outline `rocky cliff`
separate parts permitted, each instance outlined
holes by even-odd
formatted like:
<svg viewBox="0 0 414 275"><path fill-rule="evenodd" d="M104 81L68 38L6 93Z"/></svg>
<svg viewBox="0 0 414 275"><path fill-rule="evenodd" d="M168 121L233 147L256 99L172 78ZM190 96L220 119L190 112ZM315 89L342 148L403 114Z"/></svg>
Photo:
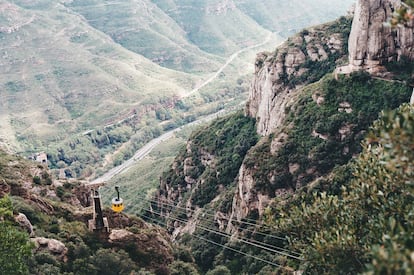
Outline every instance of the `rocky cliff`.
<svg viewBox="0 0 414 275"><path fill-rule="evenodd" d="M388 21L395 10L401 6L401 1L397 0L359 0L356 5L352 29L349 39L349 71L361 70L361 69L373 72L377 72L383 70L381 66L389 62L399 60L403 57L414 60L414 19L394 29L384 23Z"/></svg>
<svg viewBox="0 0 414 275"><path fill-rule="evenodd" d="M356 87L365 86L357 76L349 82L348 95L342 95L336 91L336 100L327 100L330 94L348 80L336 78L337 83L329 82L321 85L306 97L319 107L311 110L304 98L305 94L302 86L318 78L318 69L324 74L337 65L337 72L348 73L355 71L366 71L370 73L384 72L387 62L397 62L404 58L410 60L414 58L413 21L394 29L385 24L395 10L401 5L401 1L387 0L360 0L356 5L352 26L348 39L347 32L342 28L340 33L331 32L338 29L338 24L335 28L325 26L304 32L287 42L273 54L263 53L259 54L256 60L256 70L245 114L257 118L257 132L265 137L249 152L239 172L238 185L233 202L231 216L239 220L245 217L254 210L262 214L270 198L292 192L326 175L335 166L324 163L323 158L329 158L332 163L342 164L358 151L357 144L368 125L360 119L350 119L362 107ZM298 117L305 115L307 120L300 131L296 130L301 123L300 119L293 119L292 115ZM370 104L377 105L379 111L389 103L376 101L371 98L366 101L374 100ZM330 157L326 150L336 150L343 156ZM315 114L320 111L315 125L307 111ZM407 93L410 88L406 87L400 102L408 101ZM375 94L375 88L368 85L360 92L370 94L365 91L371 89L371 93ZM306 145L314 139L316 147ZM330 113L323 111L332 107L335 112ZM340 59L348 52L348 60ZM371 122L377 115L367 117ZM339 66L343 62L349 62L349 65ZM395 102L391 106L397 107L399 103ZM252 155L256 155L256 161L252 160ZM324 66L328 61L332 66ZM268 157L272 161L262 161ZM298 96L303 98L297 102ZM267 152L263 158L263 151ZM318 145L317 139L322 142ZM298 143L299 138L303 144Z"/></svg>
<svg viewBox="0 0 414 275"><path fill-rule="evenodd" d="M262 135L267 135L275 131L285 118L285 109L292 100L297 87L315 81L321 76L335 68L337 60L342 58L346 53L346 48L348 36L350 28L350 19L342 18L334 23L316 27L303 31L295 37L291 38L282 45L273 53L262 53L258 54L255 64L255 76L252 83L246 108L246 115L256 118L257 122L257 132Z"/></svg>
<svg viewBox="0 0 414 275"><path fill-rule="evenodd" d="M213 235L212 228L231 234L234 239L240 236L252 236L264 228L251 227L255 222L260 223L270 203L281 205L300 194L321 190L338 195L343 184L353 176L348 164L361 150L361 142L373 122L383 109L392 109L409 100L412 90L404 81L393 81L392 75L385 80L371 75L363 70L345 75L333 74L334 68L347 64L348 44L351 27L351 19L342 18L334 22L305 30L285 43L274 52L258 54L255 65L255 73L244 115L238 113L215 121L210 125L192 134L186 146L176 158L169 172L163 175L160 188L153 206L154 216L162 216L169 224L174 236L184 233L194 234L192 249L199 254L194 256L199 265L210 265L226 262L219 250L201 241L199 237L209 238ZM238 242L230 240L227 244L232 246ZM398 68L406 66L400 63ZM189 240L185 235L182 239ZM284 245L280 242L274 245Z"/></svg>
<svg viewBox="0 0 414 275"><path fill-rule="evenodd" d="M310 71L316 67L321 71L320 77L337 66L337 73L349 73L355 71L362 70L374 73L385 73L384 65L389 62L402 60L400 58L414 59L414 20L410 21L405 25L393 29L385 23L391 17L394 11L401 6L401 1L395 0L359 0L356 5L350 34L343 28L323 27L315 28L304 32L288 41L274 53L262 53L258 54L255 65L255 74L249 94L249 98L246 109L246 114L257 119L257 129L259 134L267 135L273 132L278 128L285 117L285 108L292 100L296 87L310 82L316 79L309 79ZM348 52L349 57L346 66L339 66L334 61ZM325 65L330 62L328 69L314 65L319 63Z"/></svg>

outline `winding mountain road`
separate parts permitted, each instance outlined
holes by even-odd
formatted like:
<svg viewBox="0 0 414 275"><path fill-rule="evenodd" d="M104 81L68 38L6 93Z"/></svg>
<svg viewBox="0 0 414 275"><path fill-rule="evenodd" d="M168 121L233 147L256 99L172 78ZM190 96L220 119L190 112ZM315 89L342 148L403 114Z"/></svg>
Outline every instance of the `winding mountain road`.
<svg viewBox="0 0 414 275"><path fill-rule="evenodd" d="M170 131L165 133L158 137L153 139L138 150L135 153L132 157L124 162L120 165L113 168L101 176L95 179L90 183L106 182L110 180L115 176L126 170L149 154L156 146L172 137L175 133L181 131L183 127L192 126L207 122L224 114L229 110L222 110L220 111L202 118Z"/></svg>
<svg viewBox="0 0 414 275"><path fill-rule="evenodd" d="M244 52L264 45L269 42L273 33L270 32L264 41L260 43L244 48L232 54L222 66L215 72L216 73L201 84L201 85L185 94L184 95L183 97L188 97L197 92L218 77L229 64L239 55Z"/></svg>
<svg viewBox="0 0 414 275"><path fill-rule="evenodd" d="M106 182L110 180L115 176L126 170L149 154L154 148L162 142L172 137L176 132L180 131L183 127L195 125L203 123L211 120L225 113L225 109L218 112L207 116L170 131L165 133L157 138L153 139L141 148L135 152L134 156L127 160L122 164L111 169L107 172L101 176L93 180L92 183ZM264 45L270 41L273 33L269 33L265 40L262 42L242 49L232 54L220 68L215 72L216 73L201 84L201 85L185 94L183 97L187 97L197 92L217 78L220 74L236 57L242 53L247 51ZM84 134L89 132L87 130Z"/></svg>

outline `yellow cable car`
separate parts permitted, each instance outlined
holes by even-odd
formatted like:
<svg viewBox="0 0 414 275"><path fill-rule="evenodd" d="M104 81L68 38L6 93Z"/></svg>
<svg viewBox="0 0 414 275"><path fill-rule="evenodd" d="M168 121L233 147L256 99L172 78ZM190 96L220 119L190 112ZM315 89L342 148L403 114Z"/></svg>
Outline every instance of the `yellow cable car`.
<svg viewBox="0 0 414 275"><path fill-rule="evenodd" d="M119 186L115 186L115 190L117 191L117 197L113 198L112 200L112 204L111 208L114 212L118 213L123 211L124 207L123 200L119 195Z"/></svg>

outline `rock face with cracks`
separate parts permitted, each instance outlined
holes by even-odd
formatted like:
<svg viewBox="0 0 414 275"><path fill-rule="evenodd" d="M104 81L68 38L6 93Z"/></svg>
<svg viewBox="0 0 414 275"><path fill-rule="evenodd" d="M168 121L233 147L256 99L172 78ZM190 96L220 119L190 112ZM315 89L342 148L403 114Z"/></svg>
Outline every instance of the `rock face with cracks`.
<svg viewBox="0 0 414 275"><path fill-rule="evenodd" d="M393 12L401 6L401 0L359 0L356 5L352 29L349 40L349 71L364 70L374 73L381 70L381 66L388 62L400 60L403 57L414 60L414 24L413 20L404 25L393 29L385 23L392 16Z"/></svg>
<svg viewBox="0 0 414 275"><path fill-rule="evenodd" d="M342 28L338 27L330 27L336 25L324 25L303 31L295 37L290 39L282 45L273 53L269 53L263 52L258 54L255 63L255 74L250 88L248 101L246 106L245 113L249 116L256 118L257 122L257 130L259 134L264 136L273 133L283 121L285 117L287 107L291 103L297 88L312 81L308 76L314 74L315 69L326 70L334 69L336 60L344 56L347 36ZM345 22L338 21L336 26L346 25Z"/></svg>

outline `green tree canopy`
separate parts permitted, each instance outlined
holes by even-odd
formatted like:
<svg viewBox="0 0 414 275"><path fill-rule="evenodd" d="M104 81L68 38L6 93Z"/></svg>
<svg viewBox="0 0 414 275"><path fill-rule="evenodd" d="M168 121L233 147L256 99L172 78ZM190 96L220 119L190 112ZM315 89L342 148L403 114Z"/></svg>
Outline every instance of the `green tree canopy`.
<svg viewBox="0 0 414 275"><path fill-rule="evenodd" d="M13 225L12 204L8 196L6 196L0 199L0 274L6 274L10 275L19 274L28 274L28 270L27 261L32 253L33 244L29 240L28 234L20 231Z"/></svg>
<svg viewBox="0 0 414 275"><path fill-rule="evenodd" d="M303 202L284 211L276 222L278 229L284 232L289 232L292 249L302 251L307 262L301 267L310 273L325 274L358 273L364 271L368 271L378 274L412 274L414 270L414 238L412 234L414 227L414 106L404 105L397 110L387 114L374 124L373 130L365 142L363 152L353 165L355 178L347 186L343 186L341 195L327 195L323 193L315 194L312 200L308 203Z"/></svg>

